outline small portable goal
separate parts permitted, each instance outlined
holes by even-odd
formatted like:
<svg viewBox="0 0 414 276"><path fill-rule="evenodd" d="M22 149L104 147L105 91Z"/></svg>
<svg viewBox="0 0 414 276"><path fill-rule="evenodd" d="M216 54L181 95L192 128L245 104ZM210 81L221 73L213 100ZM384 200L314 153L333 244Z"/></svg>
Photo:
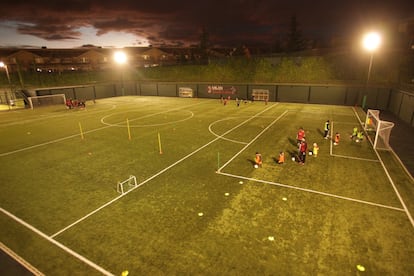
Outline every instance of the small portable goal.
<svg viewBox="0 0 414 276"><path fill-rule="evenodd" d="M137 181L135 176L131 175L129 178L121 182L118 182L117 187L117 192L123 194L127 192L132 189L132 188L137 187Z"/></svg>

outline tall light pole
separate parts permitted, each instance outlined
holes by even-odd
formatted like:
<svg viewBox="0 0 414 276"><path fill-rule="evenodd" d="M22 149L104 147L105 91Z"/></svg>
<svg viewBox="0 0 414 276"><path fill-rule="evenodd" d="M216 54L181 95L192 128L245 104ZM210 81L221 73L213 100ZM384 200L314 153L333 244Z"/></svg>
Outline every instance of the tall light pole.
<svg viewBox="0 0 414 276"><path fill-rule="evenodd" d="M377 50L381 43L381 35L376 32L370 32L365 35L363 39L363 45L366 50L370 53L370 60L368 73L367 80L367 84L368 84L370 77L372 67L373 57L374 52Z"/></svg>
<svg viewBox="0 0 414 276"><path fill-rule="evenodd" d="M366 91L368 88L368 86L371 74L372 67L373 61L373 57L374 53L378 48L381 44L381 37L379 33L375 32L370 32L364 35L362 43L363 43L363 47L370 53L370 58L368 71L366 83ZM364 95L362 106L364 109L366 100L366 95Z"/></svg>
<svg viewBox="0 0 414 276"><path fill-rule="evenodd" d="M114 54L114 60L117 64L122 65L124 65L127 61L127 57L125 53L121 51L116 51ZM123 69L125 68L121 68L121 88L122 96L124 96L125 95L124 88Z"/></svg>
<svg viewBox="0 0 414 276"><path fill-rule="evenodd" d="M0 63L0 67L3 68L5 68L6 73L10 89L11 90L12 90L12 86L10 77L8 69L8 67L5 63L1 61ZM10 110L9 96L7 92L6 93L6 100L9 107Z"/></svg>

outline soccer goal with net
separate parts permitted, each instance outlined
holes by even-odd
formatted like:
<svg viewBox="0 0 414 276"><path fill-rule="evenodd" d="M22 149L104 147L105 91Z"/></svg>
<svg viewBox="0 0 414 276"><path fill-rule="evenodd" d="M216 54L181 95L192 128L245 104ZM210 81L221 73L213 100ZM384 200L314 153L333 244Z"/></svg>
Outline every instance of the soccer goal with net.
<svg viewBox="0 0 414 276"><path fill-rule="evenodd" d="M129 178L121 182L118 182L117 188L117 192L123 194L130 190L131 189L135 187L137 187L137 181L135 176L131 175Z"/></svg>
<svg viewBox="0 0 414 276"><path fill-rule="evenodd" d="M393 127L394 127L394 123L386 121L380 120L380 111L376 110L368 109L366 117L364 129L367 132L375 134L375 139L374 137L373 145L375 149L379 149L390 150L391 148L389 142L390 135Z"/></svg>
<svg viewBox="0 0 414 276"><path fill-rule="evenodd" d="M39 107L42 107L54 105L61 105L65 106L66 102L66 99L65 94L55 94L53 95L36 96L28 97L29 106L32 109Z"/></svg>
<svg viewBox="0 0 414 276"><path fill-rule="evenodd" d="M254 100L257 101L268 101L269 99L269 90L263 89L253 89L252 92L252 97L254 97Z"/></svg>

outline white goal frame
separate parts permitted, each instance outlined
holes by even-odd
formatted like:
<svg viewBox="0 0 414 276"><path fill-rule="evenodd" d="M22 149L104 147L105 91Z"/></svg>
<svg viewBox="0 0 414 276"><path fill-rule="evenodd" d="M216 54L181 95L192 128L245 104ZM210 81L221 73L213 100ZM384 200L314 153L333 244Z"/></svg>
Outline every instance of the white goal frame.
<svg viewBox="0 0 414 276"><path fill-rule="evenodd" d="M268 101L269 99L269 90L265 89L253 89L252 92L252 97L254 97L254 100L257 101Z"/></svg>
<svg viewBox="0 0 414 276"><path fill-rule="evenodd" d="M192 98L194 94L193 89L189 87L179 87L179 97L181 97Z"/></svg>
<svg viewBox="0 0 414 276"><path fill-rule="evenodd" d="M49 104L46 104L47 106L52 105L58 105L63 104L61 105L66 105L66 98L65 94L54 94L52 95L36 96L28 97L29 105L32 110L36 106L38 106L33 103L35 102L36 104L36 100L40 100L46 102L47 102L49 98L49 101L53 103ZM62 100L60 103L59 98L63 99Z"/></svg>
<svg viewBox="0 0 414 276"><path fill-rule="evenodd" d="M129 189L126 191L125 192L124 185L126 185L128 186L128 188L132 187L136 187L138 186L137 181L135 176L131 175L130 174L129 178L121 182L118 182L117 187L117 192L123 194L130 190L131 189Z"/></svg>
<svg viewBox="0 0 414 276"><path fill-rule="evenodd" d="M391 131L394 126L394 122L383 121L379 119L380 111L378 110L368 109L364 126L364 129L366 132L371 131L375 131L375 138L373 144L374 149L378 149L389 150L391 149L389 142Z"/></svg>

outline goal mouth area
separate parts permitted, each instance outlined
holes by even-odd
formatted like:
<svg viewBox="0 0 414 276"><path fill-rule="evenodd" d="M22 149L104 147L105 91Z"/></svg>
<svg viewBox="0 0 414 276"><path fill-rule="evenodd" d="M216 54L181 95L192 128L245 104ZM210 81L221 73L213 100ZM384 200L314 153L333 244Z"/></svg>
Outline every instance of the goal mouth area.
<svg viewBox="0 0 414 276"><path fill-rule="evenodd" d="M374 149L385 150L391 150L391 147L389 143L390 136L392 129L394 126L393 122L384 121L380 119L380 111L376 110L368 109L365 122L364 127L365 132L374 135L373 144Z"/></svg>
<svg viewBox="0 0 414 276"><path fill-rule="evenodd" d="M34 109L34 108L50 106L55 105L61 105L65 106L66 104L66 98L65 94L52 94L54 95L50 95L36 96L28 97L28 101L29 103L30 109Z"/></svg>
<svg viewBox="0 0 414 276"><path fill-rule="evenodd" d="M117 187L117 192L121 194L125 194L126 193L132 189L138 186L137 183L136 177L132 175L129 178L121 182L118 182Z"/></svg>

